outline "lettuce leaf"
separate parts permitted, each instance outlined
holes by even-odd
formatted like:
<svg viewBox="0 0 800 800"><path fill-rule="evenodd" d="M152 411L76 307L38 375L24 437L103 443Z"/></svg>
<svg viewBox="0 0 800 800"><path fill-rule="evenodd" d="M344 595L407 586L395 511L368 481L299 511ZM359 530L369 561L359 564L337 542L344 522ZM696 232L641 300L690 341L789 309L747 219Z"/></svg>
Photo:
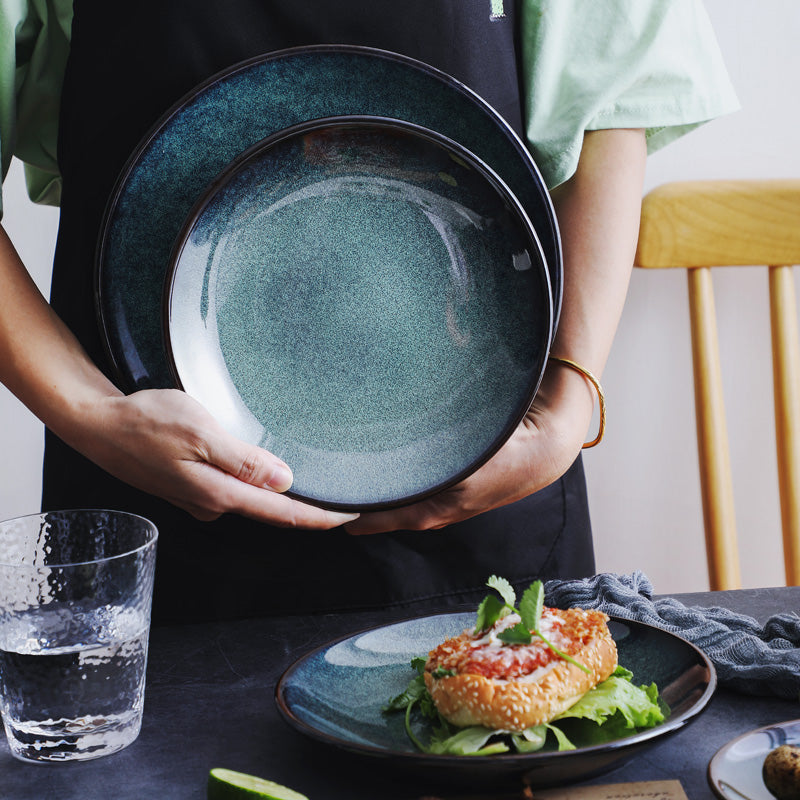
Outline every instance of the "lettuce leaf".
<svg viewBox="0 0 800 800"><path fill-rule="evenodd" d="M519 733L512 733L511 736L513 744L516 750L521 753L535 752L543 748L546 742L548 725L539 725L527 729Z"/></svg>
<svg viewBox="0 0 800 800"><path fill-rule="evenodd" d="M658 701L658 691L655 683L648 686L637 686L632 683L627 670L623 670L620 675L616 670L610 677L588 692L575 704L557 717L556 720L575 718L587 719L601 725L619 712L625 720L628 728L650 728L664 720L664 713Z"/></svg>
<svg viewBox="0 0 800 800"><path fill-rule="evenodd" d="M510 751L508 745L499 740L487 746L489 739L496 735L496 731L491 730L481 726L472 726L459 730L455 735L434 735L431 740L426 752L433 754L464 755L486 755Z"/></svg>

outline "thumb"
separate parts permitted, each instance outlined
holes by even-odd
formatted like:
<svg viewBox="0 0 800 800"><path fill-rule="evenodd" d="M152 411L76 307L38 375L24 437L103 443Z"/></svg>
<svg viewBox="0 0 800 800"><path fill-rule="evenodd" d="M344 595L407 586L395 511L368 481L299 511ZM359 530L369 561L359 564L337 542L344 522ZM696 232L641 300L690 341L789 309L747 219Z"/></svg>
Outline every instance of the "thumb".
<svg viewBox="0 0 800 800"><path fill-rule="evenodd" d="M292 471L286 463L265 449L242 441L226 434L214 438L209 441L208 462L244 482L262 488L267 488L277 492L284 492L289 489L293 481Z"/></svg>

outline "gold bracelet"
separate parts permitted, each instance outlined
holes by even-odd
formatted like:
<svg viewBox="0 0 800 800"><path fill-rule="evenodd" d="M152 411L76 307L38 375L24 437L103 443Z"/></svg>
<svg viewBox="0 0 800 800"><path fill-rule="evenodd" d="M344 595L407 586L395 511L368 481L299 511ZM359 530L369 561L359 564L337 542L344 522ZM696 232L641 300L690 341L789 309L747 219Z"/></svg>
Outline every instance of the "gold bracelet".
<svg viewBox="0 0 800 800"><path fill-rule="evenodd" d="M599 429L597 435L593 440L582 445L583 449L592 447L598 444L602 441L604 435L606 423L606 417L605 396L602 388L597 378L588 370L579 364L569 359L550 355L548 359L565 365L576 371L586 378L593 386L598 396L600 417L599 422Z"/></svg>

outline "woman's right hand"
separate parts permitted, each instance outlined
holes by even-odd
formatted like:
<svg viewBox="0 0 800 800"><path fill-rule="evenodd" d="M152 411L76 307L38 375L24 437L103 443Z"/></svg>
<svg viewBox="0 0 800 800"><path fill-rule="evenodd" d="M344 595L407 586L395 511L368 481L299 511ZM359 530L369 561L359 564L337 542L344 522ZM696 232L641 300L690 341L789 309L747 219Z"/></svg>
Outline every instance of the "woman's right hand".
<svg viewBox="0 0 800 800"><path fill-rule="evenodd" d="M313 529L328 529L354 519L359 515L333 512L309 505L283 494L292 484L292 472L285 463L264 449L244 442L227 433L203 406L180 390L143 390L129 395L113 395L94 400L81 417L86 422L70 444L108 472L131 485L167 500L201 520L213 520L225 513L235 513L281 527Z"/></svg>

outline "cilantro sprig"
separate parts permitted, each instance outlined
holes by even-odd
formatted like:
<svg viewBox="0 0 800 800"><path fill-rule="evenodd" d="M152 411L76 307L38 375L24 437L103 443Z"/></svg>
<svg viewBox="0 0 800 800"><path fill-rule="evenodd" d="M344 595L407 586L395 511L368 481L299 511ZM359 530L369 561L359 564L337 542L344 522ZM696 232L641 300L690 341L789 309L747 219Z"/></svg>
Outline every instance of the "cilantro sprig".
<svg viewBox="0 0 800 800"><path fill-rule="evenodd" d="M404 711L404 723L407 736L419 751L435 754L466 755L487 755L508 752L509 746L501 741L488 742L497 732L478 726L468 727L460 730L450 725L438 711L424 681L425 658L419 657L411 660L411 666L416 673L409 683L405 691L392 698L381 710L385 713ZM433 727L430 743L426 745L414 734L411 722L412 711L417 706L423 717L430 721ZM452 671L439 667L432 675L437 678L453 675Z"/></svg>
<svg viewBox="0 0 800 800"><path fill-rule="evenodd" d="M559 657L576 666L588 674L591 670L553 645L541 631L541 618L544 606L544 587L540 580L535 581L523 594L519 603L519 608L516 607L516 594L512 586L506 579L493 575L487 580L487 585L501 596L487 595L479 605L474 633L478 635L491 629L499 620L512 613L516 613L520 618L520 622L506 628L498 634L498 639L507 644L531 644L534 634L544 642L547 647Z"/></svg>

